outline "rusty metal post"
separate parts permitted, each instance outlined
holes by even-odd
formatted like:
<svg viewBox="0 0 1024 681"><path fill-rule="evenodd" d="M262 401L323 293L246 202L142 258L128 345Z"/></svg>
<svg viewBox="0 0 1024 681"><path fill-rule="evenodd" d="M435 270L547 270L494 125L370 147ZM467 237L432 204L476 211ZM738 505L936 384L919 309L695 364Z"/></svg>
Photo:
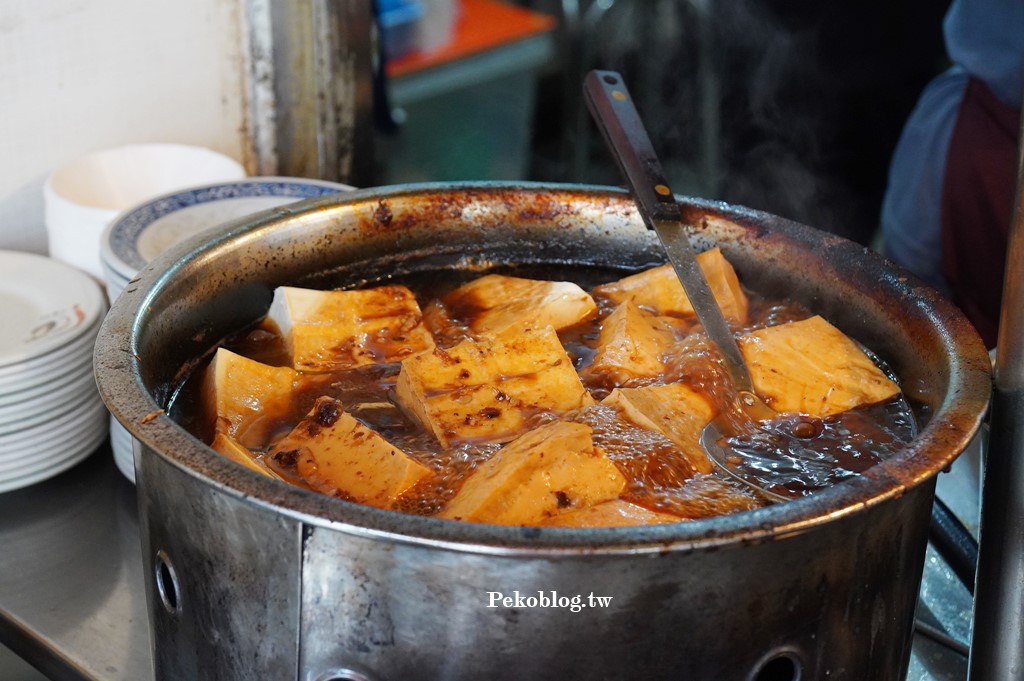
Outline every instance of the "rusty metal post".
<svg viewBox="0 0 1024 681"><path fill-rule="evenodd" d="M1018 185L1011 221L997 349L991 419L991 438L985 470L981 515L981 537L975 601L975 619L968 678L972 681L1018 681L1024 677L1024 204L1024 149L1023 145L1018 170Z"/></svg>
<svg viewBox="0 0 1024 681"><path fill-rule="evenodd" d="M318 178L360 185L372 184L373 160L373 20L370 0L248 0L246 18L248 25L249 116L248 121L254 166L259 173Z"/></svg>

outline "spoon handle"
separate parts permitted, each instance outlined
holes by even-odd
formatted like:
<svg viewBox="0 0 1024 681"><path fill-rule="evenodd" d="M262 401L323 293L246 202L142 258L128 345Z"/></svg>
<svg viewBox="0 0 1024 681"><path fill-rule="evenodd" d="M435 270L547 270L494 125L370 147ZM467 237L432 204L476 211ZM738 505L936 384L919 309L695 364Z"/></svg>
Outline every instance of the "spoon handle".
<svg viewBox="0 0 1024 681"><path fill-rule="evenodd" d="M627 180L631 192L646 225L657 233L672 265L710 341L718 347L735 388L740 392L753 393L752 383L746 364L725 318L697 261L675 197L669 186L652 144L621 76L616 71L590 71L584 81L584 93L586 104Z"/></svg>

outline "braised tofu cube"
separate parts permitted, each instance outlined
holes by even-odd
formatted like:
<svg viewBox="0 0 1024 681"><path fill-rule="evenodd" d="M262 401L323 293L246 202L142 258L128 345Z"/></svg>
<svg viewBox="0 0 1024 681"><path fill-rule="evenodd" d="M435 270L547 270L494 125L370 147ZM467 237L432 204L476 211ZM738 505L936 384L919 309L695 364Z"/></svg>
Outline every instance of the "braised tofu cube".
<svg viewBox="0 0 1024 681"><path fill-rule="evenodd" d="M621 499L615 499L591 506L555 515L542 522L541 526L556 527L592 527L620 527L679 522L682 518L666 513L660 513Z"/></svg>
<svg viewBox="0 0 1024 681"><path fill-rule="evenodd" d="M353 501L383 508L389 508L399 495L431 473L430 469L417 462L346 412L340 402L330 397L320 397L308 415L286 436L275 444L265 457L268 465L285 478L297 477L316 490Z"/></svg>
<svg viewBox="0 0 1024 681"><path fill-rule="evenodd" d="M222 432L245 447L260 448L292 413L294 389L302 382L301 376L289 367L273 367L242 356L220 347L205 372L202 390L202 399L207 416L213 423L213 432Z"/></svg>
<svg viewBox="0 0 1024 681"><path fill-rule="evenodd" d="M477 341L467 340L448 350L437 349L415 355L403 361L396 387L396 399L404 410L419 421L447 448L455 442L504 442L515 438L526 428L530 418L542 413L560 414L593 403L553 329L548 327L505 338L484 338Z"/></svg>
<svg viewBox="0 0 1024 681"><path fill-rule="evenodd" d="M513 525L535 525L556 514L589 506L618 497L626 485L626 480L601 449L593 445L590 427L581 424L557 421L531 431L507 445L473 471L456 494L438 516L443 518L476 522Z"/></svg>
<svg viewBox="0 0 1024 681"><path fill-rule="evenodd" d="M755 389L772 408L780 412L797 412L823 417L842 412L860 406L884 402L898 395L901 388L881 371L854 341L819 315L803 320L765 328L738 338L740 348L749 368Z"/></svg>
<svg viewBox="0 0 1024 681"><path fill-rule="evenodd" d="M595 288L593 294L617 304L628 301L661 315L682 317L695 316L693 308L671 265L665 264ZM708 281L713 294L725 316L741 324L747 322L748 300L740 285L736 272L717 247L697 255L697 262Z"/></svg>
<svg viewBox="0 0 1024 681"><path fill-rule="evenodd" d="M338 290L324 291L281 286L275 290L268 317L279 329L291 358L292 368L306 372L324 372L341 370L365 365L399 361L409 355L434 347L433 338L422 322L422 314L413 293L405 286L386 286L365 290Z"/></svg>
<svg viewBox="0 0 1024 681"><path fill-rule="evenodd" d="M659 432L680 449L695 471L702 473L710 473L713 466L700 444L700 433L715 415L715 411L706 398L684 384L676 383L638 388L617 388L601 404L618 408L626 419L638 426Z"/></svg>
<svg viewBox="0 0 1024 681"><path fill-rule="evenodd" d="M507 335L551 326L557 331L593 317L597 314L597 307L590 295L574 283L536 280L493 274L478 278L452 291L444 297L443 301L451 316L464 322L471 330L480 335Z"/></svg>
<svg viewBox="0 0 1024 681"><path fill-rule="evenodd" d="M631 302L624 302L603 320L598 340L597 351L591 364L585 371L589 374L596 374L606 377L612 384L620 384L639 377L652 377L660 375L666 368L662 357L676 342L675 334L669 326L653 315L644 311Z"/></svg>
<svg viewBox="0 0 1024 681"><path fill-rule="evenodd" d="M269 469L258 460L253 452L223 433L217 432L210 446L221 455L230 460L258 473L274 479L281 479L278 475Z"/></svg>

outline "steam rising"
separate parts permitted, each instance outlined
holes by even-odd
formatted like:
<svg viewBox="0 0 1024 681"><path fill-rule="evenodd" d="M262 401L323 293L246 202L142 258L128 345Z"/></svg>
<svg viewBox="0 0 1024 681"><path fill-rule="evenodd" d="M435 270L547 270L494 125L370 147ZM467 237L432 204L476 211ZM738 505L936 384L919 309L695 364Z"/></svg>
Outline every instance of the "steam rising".
<svg viewBox="0 0 1024 681"><path fill-rule="evenodd" d="M695 0L691 2L617 3L603 17L589 46L587 67L620 70L627 82L676 191L763 209L867 244L875 230L890 157L901 128L921 88L942 65L941 8L917 8L913 2L877 7L846 1L736 0L726 3ZM599 149L600 140L591 127L585 166L571 169L569 180L619 183L606 153Z"/></svg>

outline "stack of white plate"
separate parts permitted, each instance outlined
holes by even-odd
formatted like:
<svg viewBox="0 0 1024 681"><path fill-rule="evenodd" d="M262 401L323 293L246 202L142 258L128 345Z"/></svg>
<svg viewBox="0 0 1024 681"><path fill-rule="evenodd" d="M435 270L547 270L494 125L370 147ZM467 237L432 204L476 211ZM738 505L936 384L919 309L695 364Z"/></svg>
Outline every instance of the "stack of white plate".
<svg viewBox="0 0 1024 681"><path fill-rule="evenodd" d="M239 180L220 182L169 193L138 205L124 212L105 230L100 242L100 260L110 299L114 300L137 273L159 254L183 240L204 232L215 233L217 227L251 214L288 203L350 190L350 186L330 182L300 178L278 177L252 177Z"/></svg>
<svg viewBox="0 0 1024 681"><path fill-rule="evenodd" d="M107 412L98 394L94 380L92 358L95 339L108 305L101 286L84 272L50 258L21 252L0 251L0 442L0 492L21 488L52 477L76 464L97 449L107 436Z"/></svg>
<svg viewBox="0 0 1024 681"><path fill-rule="evenodd" d="M283 177L253 177L245 179L221 182L169 193L138 205L124 212L105 230L100 242L100 259L110 301L115 300L140 270L159 254L186 239L201 233L214 234L227 223L257 212L296 201L352 190L352 186L317 180ZM121 424L112 419L110 423L111 444L116 464L125 476L134 482L134 470L131 435Z"/></svg>

